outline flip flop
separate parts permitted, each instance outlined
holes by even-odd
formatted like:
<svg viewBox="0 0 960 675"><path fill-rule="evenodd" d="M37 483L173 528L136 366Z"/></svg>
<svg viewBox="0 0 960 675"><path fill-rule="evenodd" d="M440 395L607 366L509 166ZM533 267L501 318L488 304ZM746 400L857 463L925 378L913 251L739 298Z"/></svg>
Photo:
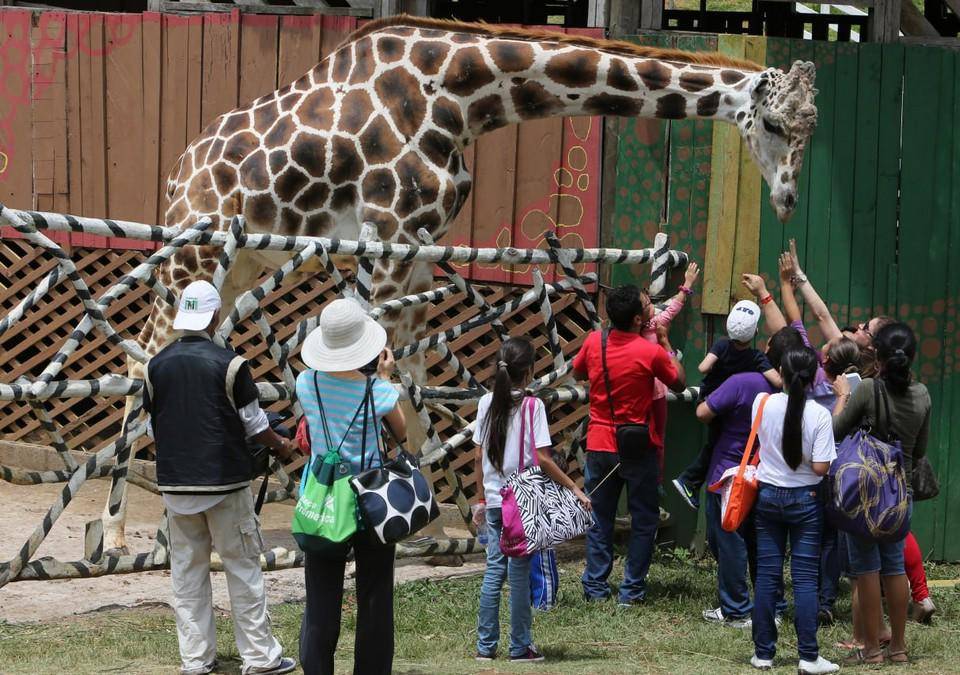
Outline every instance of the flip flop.
<svg viewBox="0 0 960 675"><path fill-rule="evenodd" d="M899 650L893 651L887 650L887 657L892 663L897 664L909 664L910 661L907 650ZM895 658L900 657L902 658Z"/></svg>
<svg viewBox="0 0 960 675"><path fill-rule="evenodd" d="M857 648L842 660L842 665L846 666L865 665L879 665L884 663L884 656L883 651L878 651L873 654L866 654L862 648Z"/></svg>

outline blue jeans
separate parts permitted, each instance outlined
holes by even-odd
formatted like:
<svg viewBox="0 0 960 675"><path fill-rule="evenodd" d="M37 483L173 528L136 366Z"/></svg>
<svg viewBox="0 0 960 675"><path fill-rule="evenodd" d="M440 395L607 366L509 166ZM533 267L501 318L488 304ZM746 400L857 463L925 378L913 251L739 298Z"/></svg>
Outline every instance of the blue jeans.
<svg viewBox="0 0 960 675"><path fill-rule="evenodd" d="M499 540L502 527L501 508L488 508L486 512L489 540L487 544L487 564L481 588L477 628L477 650L479 654L492 655L496 653L500 635L499 614L501 591L505 582L509 577L510 591L510 656L522 656L532 644L531 630L532 624L532 614L530 594L530 557L509 558L502 553L499 546Z"/></svg>
<svg viewBox="0 0 960 675"><path fill-rule="evenodd" d="M706 515L708 544L717 562L717 576L719 603L724 616L733 619L745 618L750 615L753 607L747 582L749 563L749 548L753 543L750 539L754 536L752 519L748 519L736 532L728 532L721 527L721 494L709 492L706 495ZM752 530L747 537L747 530Z"/></svg>
<svg viewBox="0 0 960 675"><path fill-rule="evenodd" d="M615 519L621 491L626 487L629 511L631 515L631 531L623 581L619 590L619 602L628 603L644 600L646 591L646 579L654 550L659 518L659 495L658 491L659 469L656 452L652 451L646 456L623 464L604 481L606 477L619 461L617 453L588 451L585 470L585 491L591 494L594 521L586 536L586 566L582 579L585 596L591 599L608 598L611 592L607 581L613 566L613 536Z"/></svg>
<svg viewBox="0 0 960 675"><path fill-rule="evenodd" d="M840 578L842 571L842 558L840 535L836 528L825 519L822 527L818 600L819 609L832 612L838 593Z"/></svg>
<svg viewBox="0 0 960 675"><path fill-rule="evenodd" d="M791 566L795 611L795 626L798 639L798 650L801 660L816 661L819 653L817 639L818 584L821 534L823 515L818 486L783 488L761 483L755 510L755 518L757 535L757 574L752 628L756 655L762 659L774 659L778 634L775 619L777 599L782 582L783 565L788 537L791 550Z"/></svg>

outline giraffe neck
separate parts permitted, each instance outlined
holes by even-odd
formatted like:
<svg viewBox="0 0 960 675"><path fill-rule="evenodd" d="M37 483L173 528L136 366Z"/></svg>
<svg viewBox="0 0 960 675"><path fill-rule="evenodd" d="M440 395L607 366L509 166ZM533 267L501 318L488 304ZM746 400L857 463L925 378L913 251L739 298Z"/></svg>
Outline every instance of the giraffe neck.
<svg viewBox="0 0 960 675"><path fill-rule="evenodd" d="M471 45L459 46L451 56L441 82L452 85L454 94L464 74L475 77L467 65L478 49L486 52L486 65L492 63L500 67L491 70L483 85L470 94L458 96L466 124L462 140L464 146L481 134L506 125L526 120L562 116L604 115L669 119L699 118L714 119L735 123L738 111L749 105L751 83L759 72L730 67L678 62L626 55L571 45L558 48L551 44L516 40L490 39L480 46Z"/></svg>

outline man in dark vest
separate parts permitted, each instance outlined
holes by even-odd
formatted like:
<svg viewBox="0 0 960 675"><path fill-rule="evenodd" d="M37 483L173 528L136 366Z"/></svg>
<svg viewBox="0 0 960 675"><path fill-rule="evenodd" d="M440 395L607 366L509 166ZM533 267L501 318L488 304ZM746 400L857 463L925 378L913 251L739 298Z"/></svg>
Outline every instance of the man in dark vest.
<svg viewBox="0 0 960 675"><path fill-rule="evenodd" d="M168 513L174 605L183 675L210 674L216 667L216 634L210 578L211 547L220 555L226 576L237 645L245 675L290 673L296 666L294 659L283 657L282 648L271 632L260 562L262 540L249 486L252 470L248 437L272 450L285 460L294 452L294 445L272 430L258 400L257 390L246 361L232 350L215 345L211 339L217 325L221 301L217 290L205 280L190 283L182 293L173 328L184 333L147 362L144 404L157 449L157 482Z"/></svg>

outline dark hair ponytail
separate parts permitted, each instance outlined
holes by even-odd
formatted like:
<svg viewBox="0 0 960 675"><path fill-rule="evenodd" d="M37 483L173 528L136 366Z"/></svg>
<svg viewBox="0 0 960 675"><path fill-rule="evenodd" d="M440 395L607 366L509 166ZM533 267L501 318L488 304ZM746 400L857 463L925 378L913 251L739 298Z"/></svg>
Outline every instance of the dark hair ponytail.
<svg viewBox="0 0 960 675"><path fill-rule="evenodd" d="M814 382L818 364L816 354L809 346L798 349L793 349L785 353L781 362L782 377L788 396L788 401L784 420L782 438L782 451L784 459L791 469L796 470L802 462L802 430L803 416L807 395L807 388Z"/></svg>
<svg viewBox="0 0 960 675"><path fill-rule="evenodd" d="M874 343L880 367L880 377L892 393L899 395L905 394L912 380L911 366L915 356L917 343L915 334L907 324L899 322L892 322L880 329L874 339Z"/></svg>
<svg viewBox="0 0 960 675"><path fill-rule="evenodd" d="M491 463L496 470L502 473L507 433L510 419L519 401L514 399L513 389L523 386L535 362L535 351L532 343L527 338L513 337L504 342L499 352L497 368L492 389L492 397L483 428L478 438L486 438L486 450Z"/></svg>

